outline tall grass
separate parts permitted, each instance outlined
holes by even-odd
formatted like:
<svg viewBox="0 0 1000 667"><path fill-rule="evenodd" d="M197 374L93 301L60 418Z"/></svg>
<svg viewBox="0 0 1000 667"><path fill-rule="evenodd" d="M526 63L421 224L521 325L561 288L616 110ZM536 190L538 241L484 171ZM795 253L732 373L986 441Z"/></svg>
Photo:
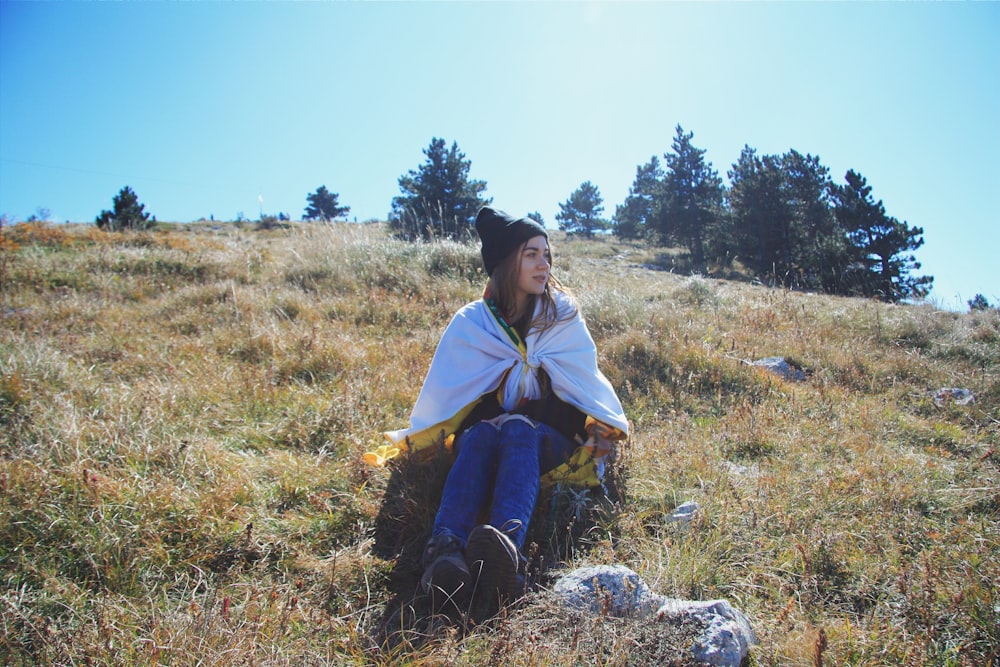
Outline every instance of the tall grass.
<svg viewBox="0 0 1000 667"><path fill-rule="evenodd" d="M380 443L380 431L404 425L441 331L454 311L482 291L477 247L454 243L409 244L392 239L380 225L316 224L269 230L169 226L150 232L117 235L85 227L22 225L3 228L0 315L0 662L12 664L512 664L515 655L532 664L631 663L651 654L649 630L614 621L580 642L578 623L538 598L464 637L442 629L429 641L377 645L374 631L382 622L398 564L372 547L391 472L364 467L359 455ZM663 250L599 239L584 242L555 236L557 272L576 291L600 352L602 367L619 391L635 428L622 463L627 480L627 500L565 565L617 560L636 570L659 592L686 598L728 598L751 617L760 642L751 656L755 665L979 665L1000 663L1000 486L1000 315L994 310L957 315L932 308L806 294L665 272L648 266ZM762 373L745 362L765 356L784 356L806 371L808 380L794 384ZM936 405L930 392L957 385L978 397L971 405ZM702 508L686 531L664 520L673 508L690 499Z"/></svg>

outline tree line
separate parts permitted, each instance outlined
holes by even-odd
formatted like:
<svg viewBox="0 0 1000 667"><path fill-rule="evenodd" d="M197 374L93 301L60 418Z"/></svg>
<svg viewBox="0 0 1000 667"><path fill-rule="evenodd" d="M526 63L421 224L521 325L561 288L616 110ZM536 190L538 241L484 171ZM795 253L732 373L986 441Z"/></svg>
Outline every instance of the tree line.
<svg viewBox="0 0 1000 667"><path fill-rule="evenodd" d="M670 151L639 166L629 192L610 220L604 218L604 202L597 185L585 181L560 206L555 218L560 230L587 237L610 232L622 239L642 240L686 250L692 272L720 266L735 268L767 284L843 295L873 297L892 302L928 295L934 277L914 275L921 266L912 253L923 245L923 230L888 215L882 202L875 199L865 177L851 169L842 184L835 183L818 157L792 150L782 155L762 155L747 145L728 172L728 187L705 156L705 150L693 145L693 134L677 125ZM487 182L470 178L471 162L454 141L449 147L444 139L435 137L423 151L426 161L398 178L400 195L392 199L388 225L397 236L406 240L473 239L475 213L493 200L485 195ZM102 211L95 223L111 229L144 228L153 223L128 186L115 198L113 211ZM346 216L351 208L340 204L338 195L323 185L308 195L303 219L330 221ZM538 212L528 214L544 225Z"/></svg>
<svg viewBox="0 0 1000 667"><path fill-rule="evenodd" d="M604 203L598 188L587 180L560 204L556 219L560 230L589 237L607 230L623 239L643 240L686 250L693 270L704 270L711 266L733 266L769 284L841 295L873 297L892 302L928 295L934 277L914 275L920 266L912 252L923 245L923 230L888 215L882 202L875 199L865 177L851 169L843 184L836 184L818 157L792 150L782 155L762 155L747 145L728 173L728 187L693 139L679 124L670 151L639 166L628 195L609 221L603 217ZM398 179L402 195L393 199L390 225L398 236L411 240L440 238L461 239L474 237L473 224L477 209L493 201L483 196L487 183L469 178L471 163L457 147L435 137L424 151L427 162ZM544 223L539 214L528 214Z"/></svg>
<svg viewBox="0 0 1000 667"><path fill-rule="evenodd" d="M818 157L792 150L782 155L762 155L747 145L728 173L728 188L692 140L694 135L677 126L671 152L665 154L662 167L657 156L639 167L627 198L616 210L613 227L622 238L650 238L667 245L676 245L687 249L693 265L700 267L710 261L738 265L772 284L844 295L875 297L893 302L928 295L934 277L913 275L921 266L912 253L923 245L923 230L888 215L882 202L876 201L864 176L849 169L844 184L836 184Z"/></svg>

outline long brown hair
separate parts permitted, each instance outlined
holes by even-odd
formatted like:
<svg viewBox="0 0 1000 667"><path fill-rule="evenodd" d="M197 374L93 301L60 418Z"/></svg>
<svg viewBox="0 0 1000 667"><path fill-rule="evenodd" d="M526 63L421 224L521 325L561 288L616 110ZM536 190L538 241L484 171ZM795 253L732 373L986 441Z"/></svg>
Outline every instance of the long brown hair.
<svg viewBox="0 0 1000 667"><path fill-rule="evenodd" d="M576 315L577 306L571 292L550 272L543 294L539 295L529 294L524 313L518 313L516 299L521 255L529 239L505 257L495 268L488 284L488 292L510 325L516 329L523 339L531 329L536 328L544 331L562 320L572 319ZM572 308L560 317L554 295L555 290L561 292L569 297ZM554 263L551 245L549 246L550 264ZM538 309L539 299L542 305Z"/></svg>

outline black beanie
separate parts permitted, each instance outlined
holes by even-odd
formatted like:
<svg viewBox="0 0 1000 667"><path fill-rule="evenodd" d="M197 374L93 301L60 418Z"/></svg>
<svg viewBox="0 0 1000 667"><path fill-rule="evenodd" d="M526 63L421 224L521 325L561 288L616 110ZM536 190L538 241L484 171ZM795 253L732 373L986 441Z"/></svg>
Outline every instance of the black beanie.
<svg viewBox="0 0 1000 667"><path fill-rule="evenodd" d="M516 219L502 211L484 206L477 214L475 226L482 243L481 253L486 273L491 275L498 264L508 255L529 239L540 235L548 237L544 227L536 221L527 217Z"/></svg>

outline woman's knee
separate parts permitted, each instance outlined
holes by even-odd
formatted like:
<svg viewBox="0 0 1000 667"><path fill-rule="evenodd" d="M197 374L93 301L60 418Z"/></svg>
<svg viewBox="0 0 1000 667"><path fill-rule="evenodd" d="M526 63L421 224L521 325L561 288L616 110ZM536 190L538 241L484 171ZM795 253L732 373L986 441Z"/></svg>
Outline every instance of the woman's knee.
<svg viewBox="0 0 1000 667"><path fill-rule="evenodd" d="M539 432L534 425L525 419L512 419L507 421L502 425L499 436L499 440L502 447L516 446L520 445L525 446L535 447L539 439Z"/></svg>
<svg viewBox="0 0 1000 667"><path fill-rule="evenodd" d="M465 430L456 441L456 453L460 455L463 451L467 450L486 455L494 453L498 449L499 434L495 426L487 422L479 422Z"/></svg>

